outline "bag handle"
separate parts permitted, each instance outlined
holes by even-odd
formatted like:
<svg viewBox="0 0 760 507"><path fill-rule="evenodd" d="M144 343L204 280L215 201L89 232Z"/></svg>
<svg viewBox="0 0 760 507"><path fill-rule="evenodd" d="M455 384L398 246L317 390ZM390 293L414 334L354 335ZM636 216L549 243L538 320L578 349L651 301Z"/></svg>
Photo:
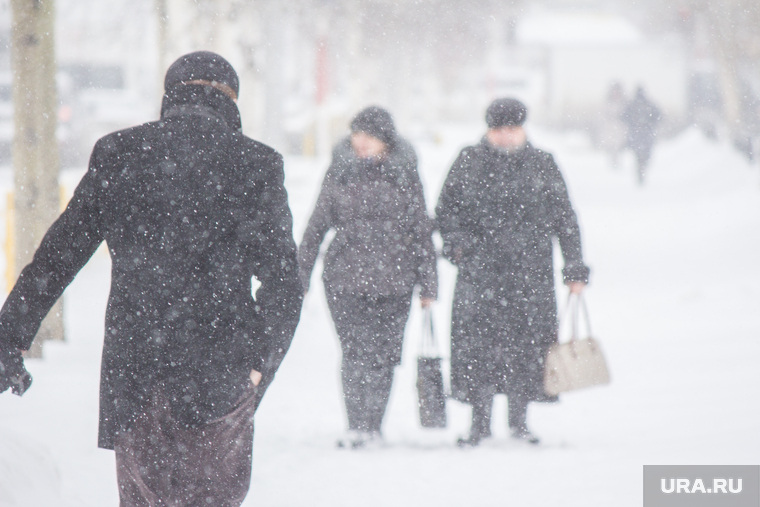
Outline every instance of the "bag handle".
<svg viewBox="0 0 760 507"><path fill-rule="evenodd" d="M438 357L440 356L438 344L435 333L431 308L426 308L423 310L422 331L420 345L420 355L424 357Z"/></svg>
<svg viewBox="0 0 760 507"><path fill-rule="evenodd" d="M587 336L593 336L587 306L583 297L582 293L575 293L569 292L567 301L559 321L559 325L560 331L567 319L569 314L571 329L571 334L570 341L576 341L579 335L580 317L581 311L586 325Z"/></svg>

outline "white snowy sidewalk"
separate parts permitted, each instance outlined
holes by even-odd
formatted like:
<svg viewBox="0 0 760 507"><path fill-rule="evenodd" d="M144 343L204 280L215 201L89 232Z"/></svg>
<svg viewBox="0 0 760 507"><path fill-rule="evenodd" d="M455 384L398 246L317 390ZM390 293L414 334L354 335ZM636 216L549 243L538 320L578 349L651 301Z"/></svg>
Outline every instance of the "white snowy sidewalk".
<svg viewBox="0 0 760 507"><path fill-rule="evenodd" d="M450 401L448 429L423 431L417 422L414 386L414 364L419 315L416 310L410 321L403 365L398 370L385 426L386 447L364 452L341 451L333 444L344 428L338 369L338 347L318 280L307 297L299 329L277 379L257 414L252 488L245 505L271 507L374 507L545 506L584 507L599 505L638 507L642 502L642 464L760 464L760 322L760 172L726 145L710 143L691 130L657 147L646 187L636 187L632 168L614 170L578 136L534 133L535 144L554 153L565 175L581 222L586 258L592 269L592 283L587 292L593 327L610 361L613 384L567 395L557 405L531 405L528 422L544 443L537 447L517 444L506 437L506 400L497 399L493 422L494 438L477 449L459 450L453 442L468 429L469 408ZM99 252L66 292L67 344L46 344L45 360L28 361L35 383L24 398L0 395L0 507L97 507L118 505L112 452L96 449L99 362L109 263L107 256ZM287 180L299 241L326 164L294 159L286 161ZM432 209L447 168L461 145L477 141L478 129L469 129L465 138L453 130L442 146L418 144L428 203ZM436 308L437 328L445 341L454 271L441 260L441 299Z"/></svg>

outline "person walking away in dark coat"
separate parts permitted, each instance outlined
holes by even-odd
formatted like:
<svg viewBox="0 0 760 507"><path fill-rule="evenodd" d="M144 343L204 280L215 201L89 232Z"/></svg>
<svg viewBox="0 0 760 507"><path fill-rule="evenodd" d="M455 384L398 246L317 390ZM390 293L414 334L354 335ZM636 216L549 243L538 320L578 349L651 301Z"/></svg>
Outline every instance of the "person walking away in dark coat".
<svg viewBox="0 0 760 507"><path fill-rule="evenodd" d="M508 423L513 437L537 443L538 439L527 428L527 408L530 401L557 401L545 394L543 387L543 363L549 347L558 340L553 264L553 240L558 238L564 260L564 281L572 292L581 292L588 280L589 268L583 263L579 226L568 196L565 183L552 156L528 143L523 125L527 115L526 107L517 99L497 99L487 108L486 119L488 130L480 143L463 149L448 173L436 207L437 224L443 239L443 255L458 267L452 312L451 335L451 384L453 398L472 405L472 424L469 436L458 441L459 446L476 445L491 434L491 416L493 396L502 392L508 396Z"/></svg>
<svg viewBox="0 0 760 507"><path fill-rule="evenodd" d="M627 105L622 114L622 118L627 127L626 144L633 152L636 159L638 183L643 185L656 137L657 126L661 119L661 113L659 109L647 96L642 86L638 87L634 97Z"/></svg>
<svg viewBox="0 0 760 507"><path fill-rule="evenodd" d="M62 216L50 227L30 264L25 267L0 312L0 350L6 378L20 378L23 368L20 352L29 348L44 316L103 240L107 243L112 265L101 370L99 447L115 450L121 505L241 505L250 483L254 412L288 349L299 318L302 298L290 210L283 182L283 161L276 151L243 135L237 105L238 77L231 65L218 54L196 51L180 58L168 68L160 120L106 135L94 147L87 170ZM252 297L252 276L262 285Z"/></svg>
<svg viewBox="0 0 760 507"><path fill-rule="evenodd" d="M336 231L324 257L323 279L328 306L338 334L342 352L341 370L343 393L348 422L348 434L338 442L338 446L356 448L381 439L381 425L389 399L395 366L401 362L403 337L414 289L418 286L422 307L428 307L437 297L436 255L431 238L431 222L427 214L422 185L417 170L417 158L412 146L397 134L391 115L382 108L371 106L356 114L351 123L351 134L336 145L316 203L299 248L299 263L304 290L308 291L312 271L325 235L330 230Z"/></svg>

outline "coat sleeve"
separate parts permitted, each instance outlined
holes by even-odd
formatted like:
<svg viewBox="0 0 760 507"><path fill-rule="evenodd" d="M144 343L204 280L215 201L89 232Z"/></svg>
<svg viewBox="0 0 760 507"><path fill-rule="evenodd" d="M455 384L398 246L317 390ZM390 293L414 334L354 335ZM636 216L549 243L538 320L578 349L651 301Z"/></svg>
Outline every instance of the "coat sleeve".
<svg viewBox="0 0 760 507"><path fill-rule="evenodd" d="M103 240L101 228L101 199L108 186L108 181L104 175L108 157L107 143L101 140L96 145L91 156L89 169L80 182L65 210L46 232L30 263L24 268L0 311L0 338L4 343L22 350L28 350L43 320L57 300L92 255Z"/></svg>
<svg viewBox="0 0 760 507"><path fill-rule="evenodd" d="M334 153L332 162L324 177L316 204L308 223L298 250L298 255L300 279L304 293L309 290L311 275L319 253L322 241L329 230L335 226L334 216L332 211L334 187L337 183L340 161L336 153Z"/></svg>
<svg viewBox="0 0 760 507"><path fill-rule="evenodd" d="M472 170L473 151L469 148L465 148L459 155L450 169L440 194L436 209L436 216L435 223L443 240L443 256L456 265L461 259L458 255L465 256L472 252L477 246L477 237L467 219L469 215L466 209L469 203L465 193L467 186L468 173Z"/></svg>
<svg viewBox="0 0 760 507"><path fill-rule="evenodd" d="M552 219L553 232L558 239L564 261L563 278L565 282L579 282L588 283L590 270L583 260L580 230L576 214L571 203L565 182L552 156L544 152L547 181L546 191Z"/></svg>
<svg viewBox="0 0 760 507"><path fill-rule="evenodd" d="M292 229L292 219L285 187L282 157L276 153L271 155L269 163L270 171L261 182L263 188L256 194L257 202L253 204L256 216L247 222L248 235L256 246L252 256L255 260L253 271L261 285L256 293L256 308L263 321L264 336L257 338L257 351L252 367L263 374L263 387L270 382L289 348L300 317L302 294L298 276L297 254Z"/></svg>
<svg viewBox="0 0 760 507"><path fill-rule="evenodd" d="M413 229L416 240L415 242L417 262L417 282L420 287L420 298L436 299L438 291L437 256L432 240L433 223L428 214L422 185L417 168L417 157L412 151L407 171L409 175L409 182L408 189L410 200L410 207L408 215L414 220Z"/></svg>

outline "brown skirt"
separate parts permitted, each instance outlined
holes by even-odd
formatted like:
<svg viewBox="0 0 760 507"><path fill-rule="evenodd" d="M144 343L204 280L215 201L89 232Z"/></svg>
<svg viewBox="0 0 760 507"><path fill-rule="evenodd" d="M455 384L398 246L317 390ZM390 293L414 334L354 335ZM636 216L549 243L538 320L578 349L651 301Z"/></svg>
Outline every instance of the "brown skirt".
<svg viewBox="0 0 760 507"><path fill-rule="evenodd" d="M197 428L188 428L177 423L173 418L163 391L158 390L154 393L149 410L134 421L126 432L117 435L114 446L121 507L196 506L240 506L249 490L252 462L253 430L253 415L260 396L252 385L231 413Z"/></svg>

